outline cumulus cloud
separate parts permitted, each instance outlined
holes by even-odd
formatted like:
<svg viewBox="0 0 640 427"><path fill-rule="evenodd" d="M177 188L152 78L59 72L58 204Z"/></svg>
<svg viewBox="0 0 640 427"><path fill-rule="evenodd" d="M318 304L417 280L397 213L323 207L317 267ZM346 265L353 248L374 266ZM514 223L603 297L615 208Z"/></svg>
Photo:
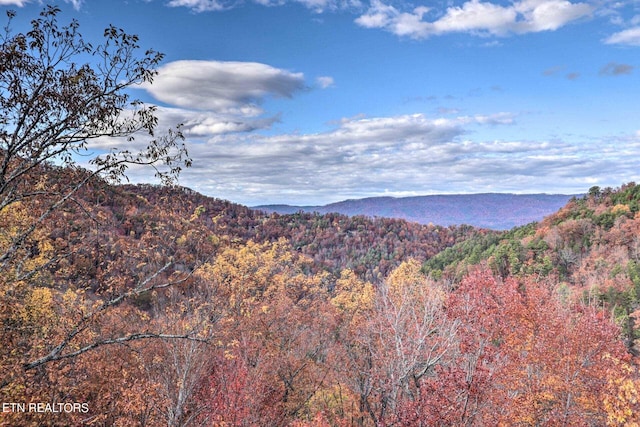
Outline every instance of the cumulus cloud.
<svg viewBox="0 0 640 427"><path fill-rule="evenodd" d="M254 116L263 113L260 105L268 96L289 98L305 88L304 75L272 67L262 63L182 60L169 63L159 68L153 84L147 84L142 87L158 100L174 106L193 109Z"/></svg>
<svg viewBox="0 0 640 427"><path fill-rule="evenodd" d="M614 34L603 41L607 44L619 44L636 46L640 46L640 27L633 27Z"/></svg>
<svg viewBox="0 0 640 427"><path fill-rule="evenodd" d="M594 8L586 3L572 3L566 0L522 0L507 6L476 0L467 1L461 6L448 7L445 12L439 15L431 9L423 6L416 8L409 12L404 12L379 0L373 0L368 11L356 19L357 24L367 28L380 28L397 35L418 39L450 33L468 33L501 36L513 33L519 34L532 32L553 31L573 21L591 14ZM432 14L437 18L430 20L426 18Z"/></svg>
<svg viewBox="0 0 640 427"><path fill-rule="evenodd" d="M441 34L453 32L485 32L493 34L504 34L510 30L517 17L517 13L514 7L505 7L487 2L482 2L474 0L465 3L460 7L452 7L448 8L444 16L431 23L426 27L429 31L423 35L427 36L429 32L433 34ZM422 36L419 32L417 35Z"/></svg>
<svg viewBox="0 0 640 427"><path fill-rule="evenodd" d="M454 32L466 32L484 35L505 35L511 33L520 34L524 33L556 30L570 22L590 14L595 10L591 5L581 2L572 3L568 0L521 0L506 6L500 4L478 0L468 0L460 6L452 6L443 11L420 5L410 10L401 10L380 0L371 0L368 10L354 21L362 27L384 29L397 35L418 39ZM316 13L323 13L327 11L350 10L360 14L364 6L360 0L253 0L255 3L271 7L294 3L300 4ZM186 7L197 13L224 10L242 4L242 0L170 0L167 5L173 7ZM427 16L434 16L432 20L426 19Z"/></svg>
<svg viewBox="0 0 640 427"><path fill-rule="evenodd" d="M573 21L591 14L596 9L588 3L565 0L522 0L506 5L479 0L468 0L460 6L450 6L444 11L424 6L419 6L409 10L404 10L380 0L371 0L367 11L359 16L354 22L363 27L383 29L397 35L417 39L450 33L468 33L499 36L556 30ZM266 6L280 6L290 3L299 3L318 14L327 11L346 10L361 13L364 6L360 0L252 0L256 3ZM174 7L186 7L196 12L218 11L234 7L242 2L238 0L170 0L168 5Z"/></svg>

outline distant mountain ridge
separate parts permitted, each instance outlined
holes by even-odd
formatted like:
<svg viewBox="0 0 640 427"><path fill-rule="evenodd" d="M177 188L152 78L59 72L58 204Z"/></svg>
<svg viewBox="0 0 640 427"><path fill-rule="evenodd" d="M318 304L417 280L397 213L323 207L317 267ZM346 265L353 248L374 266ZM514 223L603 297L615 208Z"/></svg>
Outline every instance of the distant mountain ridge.
<svg viewBox="0 0 640 427"><path fill-rule="evenodd" d="M337 213L351 216L360 215L375 217L397 218L424 224L431 223L444 226L465 224L489 229L504 230L541 220L546 216L554 213L567 204L570 199L582 195L543 194L479 193L474 194L432 195L396 198L392 197L375 197L359 199L352 199L320 206L262 205L251 208L269 213L289 214L298 212Z"/></svg>

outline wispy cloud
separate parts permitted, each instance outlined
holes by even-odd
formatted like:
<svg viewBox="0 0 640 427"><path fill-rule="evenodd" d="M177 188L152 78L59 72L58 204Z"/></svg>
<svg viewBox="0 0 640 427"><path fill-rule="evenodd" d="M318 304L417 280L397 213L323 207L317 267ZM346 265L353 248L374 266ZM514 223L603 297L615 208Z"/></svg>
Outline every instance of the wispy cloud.
<svg viewBox="0 0 640 427"><path fill-rule="evenodd" d="M575 81L580 77L580 73L576 72L571 72L564 74L566 67L564 66L556 66L545 69L542 73L542 75L548 77L552 76L556 76L562 74L569 80Z"/></svg>
<svg viewBox="0 0 640 427"><path fill-rule="evenodd" d="M616 33L605 39L604 42L607 44L620 44L625 45L640 46L640 26L627 29Z"/></svg>
<svg viewBox="0 0 640 427"><path fill-rule="evenodd" d="M173 7L186 7L191 9L195 12L199 12L218 11L223 10L229 7L229 5L226 5L221 2L217 0L172 0L167 3L168 6Z"/></svg>
<svg viewBox="0 0 640 427"><path fill-rule="evenodd" d="M600 75L609 76L613 76L626 75L631 74L634 68L633 66L626 64L622 64L614 62L610 62L601 69L599 73Z"/></svg>
<svg viewBox="0 0 640 427"><path fill-rule="evenodd" d="M554 66L544 70L542 74L545 76L552 76L557 74L563 71L566 67L564 66Z"/></svg>
<svg viewBox="0 0 640 427"><path fill-rule="evenodd" d="M34 3L34 0L0 0L0 6L10 6L23 7L30 3ZM82 0L63 0L67 3L71 4L76 10L80 9L84 1ZM41 3L41 0L36 2Z"/></svg>
<svg viewBox="0 0 640 427"><path fill-rule="evenodd" d="M333 78L329 76L328 76L317 77L316 81L319 86L324 89L331 87L335 85L335 82Z"/></svg>
<svg viewBox="0 0 640 427"><path fill-rule="evenodd" d="M271 7L284 5L288 3L299 3L318 14L327 11L343 10L350 8L360 8L361 4L359 0L254 0L255 3L265 6ZM235 6L242 3L240 0L229 0L225 2L224 0L171 0L166 4L171 7L186 7L197 13L224 10Z"/></svg>

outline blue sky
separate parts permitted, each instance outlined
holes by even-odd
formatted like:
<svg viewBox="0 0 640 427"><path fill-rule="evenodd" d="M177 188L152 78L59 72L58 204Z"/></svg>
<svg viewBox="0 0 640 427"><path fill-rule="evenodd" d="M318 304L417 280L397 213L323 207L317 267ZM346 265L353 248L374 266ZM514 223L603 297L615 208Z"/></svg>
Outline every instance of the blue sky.
<svg viewBox="0 0 640 427"><path fill-rule="evenodd" d="M616 187L630 181L640 181L640 3L636 1L576 0L450 0L439 2L410 2L398 0L93 0L58 1L64 12L60 20L78 19L85 37L98 39L109 23L139 35L142 44L167 54L153 85L134 90L133 95L159 107L160 127L183 123L194 166L182 173L180 183L205 194L249 205L271 203L322 204L350 198L479 192L552 193L584 193L593 185ZM0 8L17 10L16 27L36 16L43 4L26 0L0 0ZM152 182L151 170L130 170L132 182ZM115 142L95 142L94 150Z"/></svg>

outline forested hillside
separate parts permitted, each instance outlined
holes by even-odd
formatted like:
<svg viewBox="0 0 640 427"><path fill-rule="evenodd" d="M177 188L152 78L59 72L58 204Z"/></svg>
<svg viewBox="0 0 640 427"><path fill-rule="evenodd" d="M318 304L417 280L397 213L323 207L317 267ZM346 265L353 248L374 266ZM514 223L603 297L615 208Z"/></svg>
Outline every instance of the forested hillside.
<svg viewBox="0 0 640 427"><path fill-rule="evenodd" d="M305 320L287 319L290 328L307 328L319 318L331 319L330 298L340 286L370 286L382 283L386 275L410 258L425 259L472 235L487 233L466 227L441 227L413 224L402 220L354 218L338 215L265 215L236 204L206 197L182 187L143 186L113 186L83 171L49 166L34 169L24 184L36 188L44 182L51 191L89 178L70 200L61 204L41 222L43 199L18 202L5 209L1 217L3 254L28 224L37 223L37 230L22 243L4 267L2 303L4 325L3 400L16 402L39 401L53 392L56 401L90 401L91 413L104 424L131 421L123 411L107 407L129 404L126 391L132 384L116 372L123 369L141 389L137 398L141 400L160 385L149 377L150 359L138 359L148 351L150 356L167 351L198 350L201 364L239 339L234 333L227 343L219 333L230 333L227 323L236 315L242 316L234 321L254 334L266 333L241 319L256 307L266 310L270 298L282 298L285 291L299 293L293 301L283 300L282 304L304 303ZM8 417L9 424L27 422L38 424L76 422L78 418L51 418L51 414L17 414ZM197 374L188 393L190 403L206 379L204 372ZM156 422L170 415L159 406L155 410ZM173 399L171 388L153 398ZM190 360L183 361L187 366L162 367L162 371L189 368ZM107 390L112 399L101 399L99 390ZM287 316L292 307L284 306L278 316ZM112 372L104 367L115 360L119 361ZM136 344L132 341L148 338L157 340ZM222 309L233 301L235 308ZM159 405L155 399L144 405ZM285 286L279 292L271 286ZM228 309L237 314L221 314ZM232 296L230 286L238 288ZM268 298L262 294L276 292Z"/></svg>
<svg viewBox="0 0 640 427"><path fill-rule="evenodd" d="M542 223L500 233L463 228L423 226L399 220L373 220L335 215L266 215L180 187L114 186L94 178L46 219L5 266L2 282L3 362L2 396L5 402L85 402L88 412L6 412L5 425L57 425L90 421L102 425L314 425L553 424L559 417L571 424L622 425L637 418L637 380L630 319L636 307L638 187L631 183L618 190L593 190L583 199L576 199ZM15 230L37 219L39 200L11 205L2 215L3 250ZM33 185L44 181L62 186L77 181L83 172L52 167L33 174Z"/></svg>
<svg viewBox="0 0 640 427"><path fill-rule="evenodd" d="M534 223L499 234L478 235L445 250L425 263L423 270L433 277L450 282L457 282L476 266L484 263L497 277L533 277L537 280L551 280L556 290L569 300L592 306L599 306L611 311L617 323L624 328L628 349L635 353L634 342L638 335L636 322L640 300L640 185L629 183L617 189L592 187L584 197L574 198L564 207L539 223Z"/></svg>
<svg viewBox="0 0 640 427"><path fill-rule="evenodd" d="M427 259L449 246L473 236L495 233L487 230L479 230L468 226L446 227L418 224L396 219L382 218L373 219L361 216L350 217L338 214L297 213L288 215L266 214L230 202L203 196L189 189L142 185L122 187L126 192L136 196L136 215L126 219L127 231L136 224L143 224L147 215L158 206L164 206L166 212L181 218L196 215L198 223L205 227L219 239L236 242L252 240L256 242L274 242L284 238L294 250L310 257L314 262L313 272L328 271L337 277L344 268L352 270L363 279L378 283L394 268L408 258Z"/></svg>

